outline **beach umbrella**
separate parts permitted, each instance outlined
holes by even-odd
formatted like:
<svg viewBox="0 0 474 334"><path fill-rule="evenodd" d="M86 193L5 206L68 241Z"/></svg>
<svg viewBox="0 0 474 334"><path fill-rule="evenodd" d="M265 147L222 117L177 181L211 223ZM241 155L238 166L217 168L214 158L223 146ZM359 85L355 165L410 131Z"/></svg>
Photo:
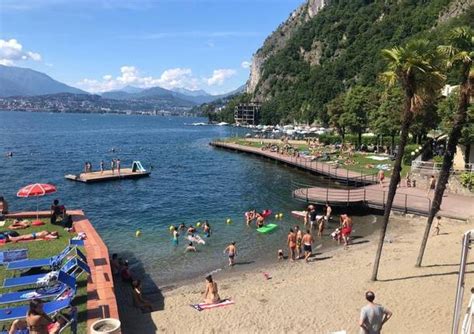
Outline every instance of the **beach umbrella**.
<svg viewBox="0 0 474 334"><path fill-rule="evenodd" d="M54 185L48 184L41 184L37 183L35 184L31 184L22 188L17 192L17 196L20 197L24 198L31 197L36 197L37 199L37 221L39 221L39 197L44 196L48 194L56 192L56 188Z"/></svg>

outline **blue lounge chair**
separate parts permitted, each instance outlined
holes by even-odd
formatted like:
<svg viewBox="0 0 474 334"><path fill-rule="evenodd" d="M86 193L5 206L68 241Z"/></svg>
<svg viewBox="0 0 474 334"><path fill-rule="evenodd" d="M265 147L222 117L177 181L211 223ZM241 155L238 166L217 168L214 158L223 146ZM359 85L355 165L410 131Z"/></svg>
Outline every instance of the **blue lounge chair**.
<svg viewBox="0 0 474 334"><path fill-rule="evenodd" d="M10 262L16 261L23 260L28 258L28 249L10 249L12 250L8 250L2 251L0 253L0 265L4 265Z"/></svg>
<svg viewBox="0 0 474 334"><path fill-rule="evenodd" d="M69 297L65 299L47 302L43 304L43 309L45 313L51 316L57 315L62 317L66 321L65 326L60 330L60 334L66 327L71 326L71 332L76 333L77 315L72 315L69 319L63 316L60 312L65 309L71 307L71 302L73 297ZM0 309L0 322L13 321L17 319L25 318L29 308L29 306L27 305L8 308Z"/></svg>
<svg viewBox="0 0 474 334"><path fill-rule="evenodd" d="M47 267L56 268L60 266L63 260L71 251L76 248L68 245L61 253L55 256L49 258L37 259L29 259L11 262L7 265L6 269L9 270L30 270L28 269Z"/></svg>
<svg viewBox="0 0 474 334"><path fill-rule="evenodd" d="M44 274L31 275L8 278L4 279L3 288L11 288L29 285L38 285L41 280L45 278L48 273L42 273ZM76 258L72 258L65 263L60 270L71 275L77 279L81 274L85 272L90 275L90 269L87 264Z"/></svg>
<svg viewBox="0 0 474 334"><path fill-rule="evenodd" d="M76 279L73 277L62 271L60 271L58 275L58 283L52 286L28 290L17 292L13 292L2 294L0 294L0 304L4 304L22 302L28 301L32 299L38 298L43 300L46 299L53 299L58 297L64 294L68 290L75 291L76 287Z"/></svg>

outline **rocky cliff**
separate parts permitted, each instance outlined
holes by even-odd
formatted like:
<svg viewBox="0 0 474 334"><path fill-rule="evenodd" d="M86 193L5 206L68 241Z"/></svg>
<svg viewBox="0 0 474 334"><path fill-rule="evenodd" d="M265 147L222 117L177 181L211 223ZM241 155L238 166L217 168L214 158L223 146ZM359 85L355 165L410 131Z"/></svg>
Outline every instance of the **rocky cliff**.
<svg viewBox="0 0 474 334"><path fill-rule="evenodd" d="M262 70L262 66L268 57L269 57L285 47L286 43L304 22L306 22L316 16L321 9L327 4L328 0L310 0L298 8L290 14L289 18L276 29L271 35L267 37L263 45L254 55L252 61L250 77L247 83L247 93L255 94L257 86L261 78ZM308 60L312 60L315 56L308 55Z"/></svg>
<svg viewBox="0 0 474 334"><path fill-rule="evenodd" d="M456 24L474 25L472 18L474 13L473 0L324 0L308 0L298 8L265 40L263 46L253 55L251 72L247 85L248 98L263 102L263 121L270 123L277 123L281 121L302 121L311 123L316 119L323 122L327 121L326 104L338 95L355 84L367 86L376 85L378 76L386 67L381 55L381 49L403 44L412 38L425 37L437 43L445 28L453 22L452 18L456 18Z"/></svg>

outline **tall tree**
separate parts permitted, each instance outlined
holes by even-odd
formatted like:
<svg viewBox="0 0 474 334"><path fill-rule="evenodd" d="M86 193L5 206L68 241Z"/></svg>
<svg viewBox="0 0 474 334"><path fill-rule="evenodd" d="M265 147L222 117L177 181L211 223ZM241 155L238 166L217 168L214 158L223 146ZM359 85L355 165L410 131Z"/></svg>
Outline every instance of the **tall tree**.
<svg viewBox="0 0 474 334"><path fill-rule="evenodd" d="M467 27L459 27L452 30L448 36L448 45L440 46L439 51L447 57L447 67L457 67L460 71L460 90L457 111L454 117L451 130L448 136L448 143L444 154L442 167L439 174L434 196L422 241L416 264L417 267L421 266L424 253L433 219L440 209L442 199L451 170L454 156L458 142L462 135L463 128L466 122L469 100L472 88L469 77L473 66L474 50L474 37L473 30Z"/></svg>
<svg viewBox="0 0 474 334"><path fill-rule="evenodd" d="M392 152L395 145L395 137L400 131L401 122L400 121L403 110L403 93L399 87L392 87L391 89L387 89L381 96L381 105L369 115L369 123L370 127L374 133L380 136L390 136L391 140Z"/></svg>
<svg viewBox="0 0 474 334"><path fill-rule="evenodd" d="M329 116L329 124L337 129L338 132L341 137L343 142L345 138L346 128L341 119L342 114L343 116L344 110L344 104L345 94L341 93L335 98L328 103L327 103L325 107Z"/></svg>
<svg viewBox="0 0 474 334"><path fill-rule="evenodd" d="M354 133L358 135L358 146L361 147L362 135L366 130L368 123L368 114L370 114L372 110L378 107L376 103L376 92L374 88L357 85L353 87L346 93L343 105L343 113L340 118L340 122L344 127L348 128Z"/></svg>
<svg viewBox="0 0 474 334"><path fill-rule="evenodd" d="M409 42L406 46L382 50L382 55L388 61L387 71L382 74L382 79L389 87L397 83L402 87L404 94L404 108L402 116L400 139L396 158L390 182L384 215L371 279L375 281L377 278L382 250L390 216L392 206L400 178L400 174L402 166L402 161L411 123L414 115L421 108L426 97L434 95L443 85L445 78L438 70L437 61L437 54L426 40L416 40Z"/></svg>

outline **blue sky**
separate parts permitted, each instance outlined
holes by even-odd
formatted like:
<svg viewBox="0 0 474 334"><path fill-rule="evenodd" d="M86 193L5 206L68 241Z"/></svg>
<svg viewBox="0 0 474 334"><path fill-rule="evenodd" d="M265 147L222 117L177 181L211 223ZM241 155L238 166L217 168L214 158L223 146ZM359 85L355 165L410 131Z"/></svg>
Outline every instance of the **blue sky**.
<svg viewBox="0 0 474 334"><path fill-rule="evenodd" d="M245 83L249 74L248 64L253 54L262 44L265 38L301 4L301 0L109 0L0 0L0 63L31 68L44 72L62 82L93 92L116 89L128 84L145 87L158 85L167 88L182 87L190 89L204 89L212 93L227 92Z"/></svg>

